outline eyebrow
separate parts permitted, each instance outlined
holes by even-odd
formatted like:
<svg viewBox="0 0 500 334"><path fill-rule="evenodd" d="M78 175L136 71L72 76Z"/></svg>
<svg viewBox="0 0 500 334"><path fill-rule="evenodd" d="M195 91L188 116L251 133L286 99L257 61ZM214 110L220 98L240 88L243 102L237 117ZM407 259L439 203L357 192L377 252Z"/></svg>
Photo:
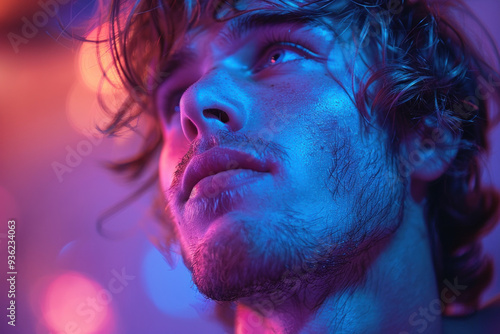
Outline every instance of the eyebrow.
<svg viewBox="0 0 500 334"><path fill-rule="evenodd" d="M316 17L300 11L284 13L259 11L254 13L244 14L231 20L227 27L223 28L220 34L226 38L229 42L233 42L239 40L250 31L269 26L283 25L287 24L292 25L304 25L313 23L316 25L320 25L320 24Z"/></svg>

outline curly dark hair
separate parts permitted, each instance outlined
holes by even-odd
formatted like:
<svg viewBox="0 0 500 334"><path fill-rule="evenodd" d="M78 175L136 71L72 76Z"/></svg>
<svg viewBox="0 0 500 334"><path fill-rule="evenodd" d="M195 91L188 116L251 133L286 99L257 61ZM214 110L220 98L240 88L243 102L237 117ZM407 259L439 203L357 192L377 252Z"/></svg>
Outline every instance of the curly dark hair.
<svg viewBox="0 0 500 334"><path fill-rule="evenodd" d="M496 224L499 198L496 191L481 185L481 164L488 149L487 135L490 127L498 121L493 115L492 100L498 103L500 94L500 75L486 55L481 53L477 44L459 28L458 14L465 15L485 33L492 52L491 59L499 60L495 44L463 2L458 1L418 0L318 0L300 1L262 0L262 8L286 14L300 13L310 20L329 18L335 23L332 32L349 31L359 59L367 64L369 72L362 78L352 78L357 84L351 95L366 124L383 128L389 135L387 145L396 156L401 142L413 133L428 138L437 130L451 132L456 140L457 155L445 173L429 185L426 196L426 220L430 234L438 289L442 292L444 279L456 279L469 287L453 303L445 305L445 315L455 315L479 308L479 296L491 281L493 268L491 260L482 253L480 238ZM141 115L149 115L149 130L139 153L127 160L113 163L112 167L115 171L127 173L132 178L138 178L155 158L155 154L162 145L162 138L155 114L153 98L157 86L176 65L174 55L181 46L185 33L199 25L203 15L210 15L216 20L225 20L247 12L238 8L238 1L110 0L110 6L102 20L107 26L108 36L99 42L108 42L114 61L114 67L129 94L120 109L111 111L113 119L102 132L113 136ZM165 222L165 227L172 243L176 239L173 225Z"/></svg>

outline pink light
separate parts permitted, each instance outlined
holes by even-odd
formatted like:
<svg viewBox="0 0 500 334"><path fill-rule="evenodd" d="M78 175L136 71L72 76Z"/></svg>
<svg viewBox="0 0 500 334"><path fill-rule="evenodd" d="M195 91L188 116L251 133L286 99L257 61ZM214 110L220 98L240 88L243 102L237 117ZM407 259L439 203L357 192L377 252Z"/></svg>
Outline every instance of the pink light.
<svg viewBox="0 0 500 334"><path fill-rule="evenodd" d="M42 304L42 314L47 326L52 330L58 333L77 333L81 334L110 333L114 322L114 316L110 304L112 299L112 295L100 285L94 281L77 272L66 272L53 280L47 289Z"/></svg>
<svg viewBox="0 0 500 334"><path fill-rule="evenodd" d="M110 121L109 117L98 102L98 96L99 94L106 107L112 110L118 109L124 101L127 96L119 77L118 73L113 66L113 58L111 53L105 43L97 44L91 41L107 39L107 27L103 26L100 31L96 28L86 37L89 41L82 44L79 51L77 64L78 68L79 78L73 85L68 95L66 104L67 116L73 128L83 134L92 133L96 133L96 126L102 127ZM104 78L103 69L106 73L107 78Z"/></svg>

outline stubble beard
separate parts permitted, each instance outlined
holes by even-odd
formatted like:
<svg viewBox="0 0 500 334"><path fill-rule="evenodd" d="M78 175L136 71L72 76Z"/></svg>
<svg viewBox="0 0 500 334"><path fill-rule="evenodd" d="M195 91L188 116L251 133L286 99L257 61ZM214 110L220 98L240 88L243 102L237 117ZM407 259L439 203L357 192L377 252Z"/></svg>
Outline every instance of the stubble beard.
<svg viewBox="0 0 500 334"><path fill-rule="evenodd" d="M193 250L183 249L185 263L192 272L194 282L203 295L217 301L232 301L257 298L271 298L273 303L282 303L292 297L301 299L301 293L313 285L318 297L312 307L317 307L331 293L362 281L371 263L400 224L402 219L403 205L405 197L405 186L399 182L387 182L387 175L394 176L394 167L382 168L385 158L375 152L372 157L364 159L354 156L351 143L344 139L330 149L332 156L332 167L327 173L327 186L334 202L346 192L353 192L353 213L332 222L324 222L330 218L322 214L298 211L286 206L272 217L255 217L251 220L235 217L231 224L227 224L224 233L214 236L208 234ZM335 227L319 235L312 235L307 229L313 221L323 220L322 225ZM340 230L340 226L350 226L347 230ZM366 176L366 170L374 171Z"/></svg>

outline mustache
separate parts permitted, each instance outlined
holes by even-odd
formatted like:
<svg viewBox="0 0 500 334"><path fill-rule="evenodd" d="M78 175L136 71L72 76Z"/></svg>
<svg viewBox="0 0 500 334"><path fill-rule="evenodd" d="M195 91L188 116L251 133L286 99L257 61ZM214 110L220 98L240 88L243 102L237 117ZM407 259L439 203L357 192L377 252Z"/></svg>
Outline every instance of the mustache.
<svg viewBox="0 0 500 334"><path fill-rule="evenodd" d="M178 187L181 182L186 169L192 158L214 147L220 147L232 149L251 154L260 160L268 160L284 162L288 162L289 157L284 146L261 137L253 137L246 134L227 131L228 130L220 130L212 135L195 140L192 142L187 153L183 157L175 169L172 183L170 189Z"/></svg>

